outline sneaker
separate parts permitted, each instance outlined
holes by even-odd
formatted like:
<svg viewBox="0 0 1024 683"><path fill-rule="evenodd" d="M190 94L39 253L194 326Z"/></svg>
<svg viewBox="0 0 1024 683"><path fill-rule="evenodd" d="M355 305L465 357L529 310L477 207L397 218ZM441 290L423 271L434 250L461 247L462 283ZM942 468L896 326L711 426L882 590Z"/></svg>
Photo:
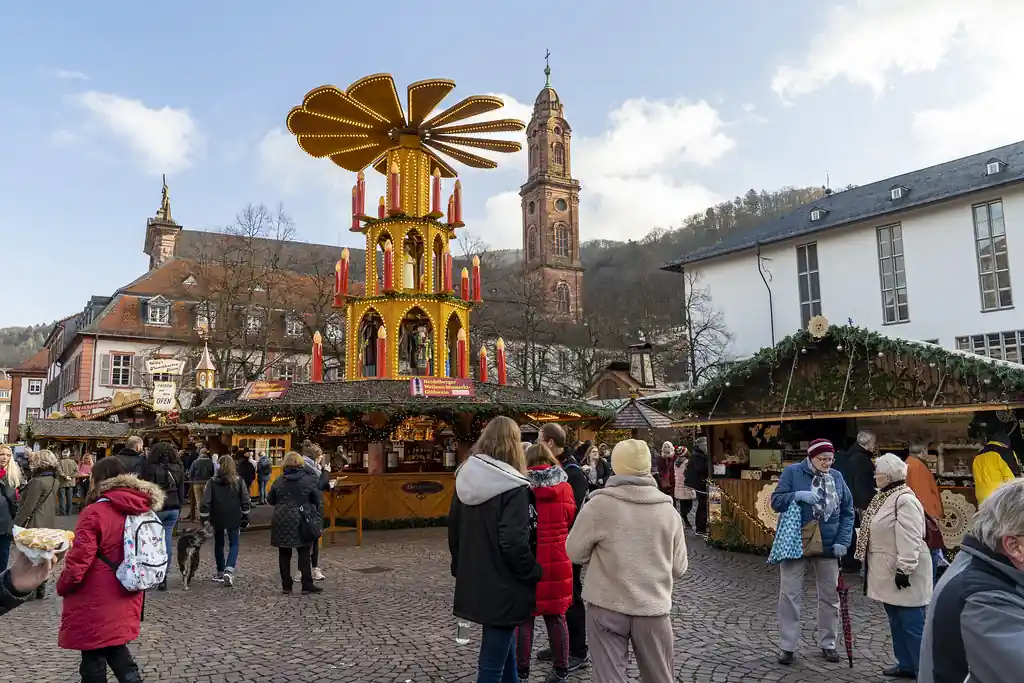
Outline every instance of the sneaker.
<svg viewBox="0 0 1024 683"><path fill-rule="evenodd" d="M167 578L165 577L160 583L157 588L158 591L166 591L167 589Z"/></svg>
<svg viewBox="0 0 1024 683"><path fill-rule="evenodd" d="M546 648L541 650L537 652L536 658L538 661L545 662L553 661L553 653L550 648Z"/></svg>
<svg viewBox="0 0 1024 683"><path fill-rule="evenodd" d="M832 648L830 649L823 649L822 653L825 660L831 663L837 663L840 661L840 657L836 649Z"/></svg>
<svg viewBox="0 0 1024 683"><path fill-rule="evenodd" d="M226 587L232 587L234 581L232 572L226 572L223 576L223 582Z"/></svg>
<svg viewBox="0 0 1024 683"><path fill-rule="evenodd" d="M794 660L794 653L790 651L782 651L778 657L778 661L780 664L788 666L792 664Z"/></svg>
<svg viewBox="0 0 1024 683"><path fill-rule="evenodd" d="M320 581L326 578L323 572L318 568L314 568L312 574L312 578L316 581Z"/></svg>
<svg viewBox="0 0 1024 683"><path fill-rule="evenodd" d="M216 572L213 578L211 579L215 582L223 582L224 580L224 573L222 572Z"/></svg>
<svg viewBox="0 0 1024 683"><path fill-rule="evenodd" d="M518 669L518 677L519 683L528 683L529 677L529 669Z"/></svg>
<svg viewBox="0 0 1024 683"><path fill-rule="evenodd" d="M566 683L568 679L567 675L561 675L555 671L551 671L545 679L545 683Z"/></svg>
<svg viewBox="0 0 1024 683"><path fill-rule="evenodd" d="M302 588L301 592L303 595L319 593L323 592L324 589L318 586L313 585Z"/></svg>
<svg viewBox="0 0 1024 683"><path fill-rule="evenodd" d="M571 673L590 666L591 661L588 653L581 658L570 655L568 662L568 671Z"/></svg>

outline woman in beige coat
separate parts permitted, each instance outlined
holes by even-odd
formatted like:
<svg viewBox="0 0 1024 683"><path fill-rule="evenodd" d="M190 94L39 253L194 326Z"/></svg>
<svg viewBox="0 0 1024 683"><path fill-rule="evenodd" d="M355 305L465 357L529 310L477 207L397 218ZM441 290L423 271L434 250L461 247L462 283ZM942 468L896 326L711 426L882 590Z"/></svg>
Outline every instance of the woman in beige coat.
<svg viewBox="0 0 1024 683"><path fill-rule="evenodd" d="M864 514L855 557L867 561L866 590L868 597L883 604L889 619L896 664L884 670L883 675L896 678L916 678L926 611L932 595L932 566L930 552L925 542L925 518L923 506L906 482L907 464L893 454L887 453L877 459L875 466L875 480L878 491Z"/></svg>

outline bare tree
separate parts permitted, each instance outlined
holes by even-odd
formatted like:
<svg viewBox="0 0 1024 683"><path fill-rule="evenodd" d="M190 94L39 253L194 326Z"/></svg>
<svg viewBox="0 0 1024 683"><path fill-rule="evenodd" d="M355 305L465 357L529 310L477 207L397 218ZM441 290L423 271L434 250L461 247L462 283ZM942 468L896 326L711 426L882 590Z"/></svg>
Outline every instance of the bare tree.
<svg viewBox="0 0 1024 683"><path fill-rule="evenodd" d="M683 308L685 318L682 326L666 334L663 343L670 353L662 355L662 362L671 362L682 356L688 362L690 386L696 386L708 379L722 369L726 360L726 351L731 338L721 313L714 308L709 288L701 286L699 272L686 271L683 276L685 285Z"/></svg>

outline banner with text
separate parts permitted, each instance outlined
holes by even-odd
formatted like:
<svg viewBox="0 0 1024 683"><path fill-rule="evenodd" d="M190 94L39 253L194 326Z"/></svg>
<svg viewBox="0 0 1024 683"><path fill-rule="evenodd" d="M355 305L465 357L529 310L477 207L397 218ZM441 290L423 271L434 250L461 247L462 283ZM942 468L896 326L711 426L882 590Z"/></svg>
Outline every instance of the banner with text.
<svg viewBox="0 0 1024 683"><path fill-rule="evenodd" d="M158 381L153 383L153 409L157 412L171 412L176 406L176 383L172 381Z"/></svg>
<svg viewBox="0 0 1024 683"><path fill-rule="evenodd" d="M424 377L410 379L410 395L417 397L473 397L475 393L475 388L472 380L467 379Z"/></svg>

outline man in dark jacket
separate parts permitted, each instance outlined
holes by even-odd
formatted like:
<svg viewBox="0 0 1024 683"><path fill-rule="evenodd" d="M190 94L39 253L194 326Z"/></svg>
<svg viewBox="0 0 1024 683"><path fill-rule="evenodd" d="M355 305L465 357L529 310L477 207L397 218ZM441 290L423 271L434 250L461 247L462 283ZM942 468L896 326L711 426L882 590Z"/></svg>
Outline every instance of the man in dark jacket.
<svg viewBox="0 0 1024 683"><path fill-rule="evenodd" d="M855 509L855 528L851 547L856 547L858 530L864 512L868 507L875 494L874 467L872 458L876 448L876 436L872 433L865 430L857 434L857 441L846 451L837 455L833 467L841 473L852 495ZM851 552L842 560L846 571L859 571L861 563L853 557Z"/></svg>
<svg viewBox="0 0 1024 683"><path fill-rule="evenodd" d="M14 554L15 558L11 568L0 573L0 616L19 606L28 600L34 593L49 577L56 562L55 560L44 561L39 565L33 565L24 554L15 549Z"/></svg>
<svg viewBox="0 0 1024 683"><path fill-rule="evenodd" d="M566 614L570 645L569 671L572 672L589 665L590 661L586 637L586 619L585 606L582 599L582 566L573 564L573 601ZM589 480L575 457L565 449L566 437L564 429L558 423L547 423L541 429L539 441L548 447L559 461L568 478L568 482L572 488L578 512L583 505L589 490ZM538 661L552 661L552 650L548 648L538 652ZM586 443L580 448L589 448Z"/></svg>
<svg viewBox="0 0 1024 683"><path fill-rule="evenodd" d="M140 474L143 468L145 461L142 455L143 447L143 442L141 438L137 436L132 436L128 438L124 447L116 456L122 463L130 474Z"/></svg>
<svg viewBox="0 0 1024 683"><path fill-rule="evenodd" d="M1018 683L1024 670L1024 525L1024 480L1016 479L1003 485L981 504L973 520L972 533L964 539L960 552L937 585L928 608L920 655L920 667L917 680L921 683L960 683L966 681L985 683Z"/></svg>
<svg viewBox="0 0 1024 683"><path fill-rule="evenodd" d="M707 437L698 437L694 442L694 447L684 472L684 484L695 491L697 496L697 507L695 517L695 531L699 534L706 534L708 521L708 506L707 483L710 473L710 460L707 450Z"/></svg>

